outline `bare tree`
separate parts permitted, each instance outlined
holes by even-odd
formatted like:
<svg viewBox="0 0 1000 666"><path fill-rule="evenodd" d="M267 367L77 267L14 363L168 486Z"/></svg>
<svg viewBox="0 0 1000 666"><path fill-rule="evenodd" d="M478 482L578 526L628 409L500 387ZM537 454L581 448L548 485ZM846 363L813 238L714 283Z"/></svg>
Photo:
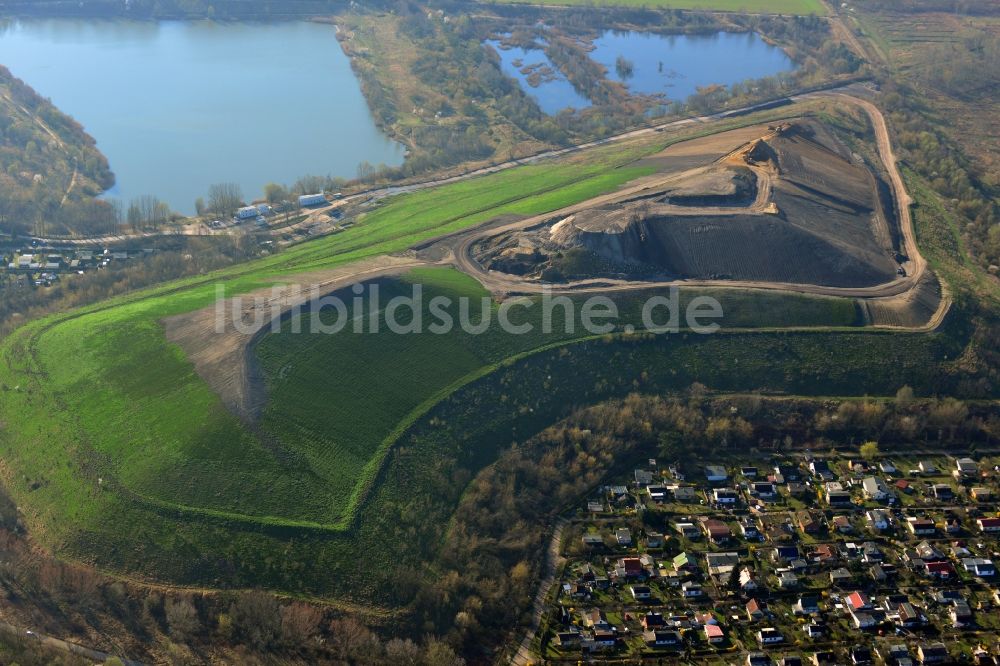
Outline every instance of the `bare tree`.
<svg viewBox="0 0 1000 666"><path fill-rule="evenodd" d="M238 184L232 183L220 183L209 186L208 195L208 208L220 216L233 216L241 204L243 199L241 189Z"/></svg>
<svg viewBox="0 0 1000 666"><path fill-rule="evenodd" d="M201 626L197 611L192 603L188 599L168 600L165 606L165 615L171 635L178 640L184 640L197 633Z"/></svg>
<svg viewBox="0 0 1000 666"><path fill-rule="evenodd" d="M258 591L254 591L240 595L232 605L230 611L233 627L240 639L247 643L250 647L261 650L273 644L279 635L281 621L279 604L272 595Z"/></svg>
<svg viewBox="0 0 1000 666"><path fill-rule="evenodd" d="M281 634L285 643L294 646L303 646L315 637L323 617L322 611L316 607L301 603L293 603L281 608Z"/></svg>

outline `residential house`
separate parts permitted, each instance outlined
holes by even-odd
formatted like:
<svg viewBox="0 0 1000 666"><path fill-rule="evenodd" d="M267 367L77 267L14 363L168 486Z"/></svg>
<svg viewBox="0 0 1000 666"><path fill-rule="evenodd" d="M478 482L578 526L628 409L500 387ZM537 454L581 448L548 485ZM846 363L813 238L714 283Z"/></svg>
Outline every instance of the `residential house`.
<svg viewBox="0 0 1000 666"><path fill-rule="evenodd" d="M662 485L650 485L646 487L646 491L652 501L659 503L666 502L669 498L669 491L667 487Z"/></svg>
<svg viewBox="0 0 1000 666"><path fill-rule="evenodd" d="M829 575L830 575L831 584L835 586L846 586L852 583L854 579L853 575L846 567L839 567L839 568L832 570Z"/></svg>
<svg viewBox="0 0 1000 666"><path fill-rule="evenodd" d="M756 478L759 472L758 468L753 466L742 466L740 470L741 475L747 478Z"/></svg>
<svg viewBox="0 0 1000 666"><path fill-rule="evenodd" d="M719 624L705 624L703 629L705 634L706 640L711 644L718 644L724 642L726 638L724 630Z"/></svg>
<svg viewBox="0 0 1000 666"><path fill-rule="evenodd" d="M632 538L629 528L618 528L615 532L615 537L618 545L624 547L632 545Z"/></svg>
<svg viewBox="0 0 1000 666"><path fill-rule="evenodd" d="M695 488L691 486L671 485L667 486L676 501L683 502L690 502L695 501L697 497L697 493Z"/></svg>
<svg viewBox="0 0 1000 666"><path fill-rule="evenodd" d="M766 613L763 604L756 599L752 599L746 603L745 608L748 618L752 621L757 621L763 619Z"/></svg>
<svg viewBox="0 0 1000 666"><path fill-rule="evenodd" d="M643 632L643 641L648 647L655 648L674 648L682 645L682 636L676 631L663 628L648 629Z"/></svg>
<svg viewBox="0 0 1000 666"><path fill-rule="evenodd" d="M949 614L955 628L960 628L968 626L973 623L973 613L967 601L962 600L955 600Z"/></svg>
<svg viewBox="0 0 1000 666"><path fill-rule="evenodd" d="M581 617L583 625L588 628L610 628L611 626L605 614L601 609L596 608L592 608L582 612Z"/></svg>
<svg viewBox="0 0 1000 666"><path fill-rule="evenodd" d="M724 466L718 465L707 465L704 469L704 473L706 478L709 483L724 483L728 478L728 474Z"/></svg>
<svg viewBox="0 0 1000 666"><path fill-rule="evenodd" d="M793 613L796 615L807 615L819 612L819 598L815 595L801 595L793 606Z"/></svg>
<svg viewBox="0 0 1000 666"><path fill-rule="evenodd" d="M653 483L653 474L651 471L642 469L636 469L634 472L634 479L637 486L643 488L647 487Z"/></svg>
<svg viewBox="0 0 1000 666"><path fill-rule="evenodd" d="M851 663L857 666L866 665L873 663L873 656L870 648L863 646L853 646L849 652Z"/></svg>
<svg viewBox="0 0 1000 666"><path fill-rule="evenodd" d="M639 557L626 557L618 560L614 572L616 578L628 580L643 579L647 578L648 574Z"/></svg>
<svg viewBox="0 0 1000 666"><path fill-rule="evenodd" d="M867 511L865 515L869 526L871 528L878 531L884 531L890 528L891 522L891 514L887 511L883 509L873 509Z"/></svg>
<svg viewBox="0 0 1000 666"><path fill-rule="evenodd" d="M787 655L778 660L778 666L802 666L802 661L801 657L792 655Z"/></svg>
<svg viewBox="0 0 1000 666"><path fill-rule="evenodd" d="M978 475L979 471L978 465L975 460L966 457L956 460L956 467L955 472L957 476L968 477L974 477Z"/></svg>
<svg viewBox="0 0 1000 666"><path fill-rule="evenodd" d="M559 631L556 636L556 644L563 648L576 648L580 646L581 635L579 631L571 629L564 631Z"/></svg>
<svg viewBox="0 0 1000 666"><path fill-rule="evenodd" d="M653 629L667 626L667 622L661 613L650 611L645 614L641 620L641 624L644 629Z"/></svg>
<svg viewBox="0 0 1000 666"><path fill-rule="evenodd" d="M705 556L709 574L715 576L723 576L731 573L739 564L739 554L735 552L724 552L720 553L707 553Z"/></svg>
<svg viewBox="0 0 1000 666"><path fill-rule="evenodd" d="M780 589L793 589L797 587L799 583L798 576L790 571L783 571L778 576L778 584Z"/></svg>
<svg viewBox="0 0 1000 666"><path fill-rule="evenodd" d="M703 520L701 524L702 528L709 540L715 543L724 543L730 540L732 536L731 531L726 523L717 519L708 518Z"/></svg>
<svg viewBox="0 0 1000 666"><path fill-rule="evenodd" d="M751 569L746 567L741 570L739 578L739 582L740 588L745 592L755 591L758 587L754 573Z"/></svg>
<svg viewBox="0 0 1000 666"><path fill-rule="evenodd" d="M885 474L890 474L888 475L896 474L898 470L891 461L887 460L882 460L878 466L879 470Z"/></svg>
<svg viewBox="0 0 1000 666"><path fill-rule="evenodd" d="M759 498L763 500L772 500L778 497L777 486L773 482L767 481L754 481L749 486L749 492L751 496Z"/></svg>
<svg viewBox="0 0 1000 666"><path fill-rule="evenodd" d="M913 535L922 536L934 535L936 532L936 527L935 522L927 518L915 517L907 517L906 519L908 528Z"/></svg>
<svg viewBox="0 0 1000 666"><path fill-rule="evenodd" d="M786 562L800 557L801 555L798 547L794 545L783 545L775 547L771 557L774 562Z"/></svg>
<svg viewBox="0 0 1000 666"><path fill-rule="evenodd" d="M770 658L766 653L760 652L751 652L747 654L746 661L746 666L770 666L772 663Z"/></svg>
<svg viewBox="0 0 1000 666"><path fill-rule="evenodd" d="M800 530L806 534L816 534L822 531L823 525L818 515L808 510L802 510L795 513L796 522Z"/></svg>
<svg viewBox="0 0 1000 666"><path fill-rule="evenodd" d="M995 533L1000 532L1000 518L980 518L976 520L979 530L984 533Z"/></svg>
<svg viewBox="0 0 1000 666"><path fill-rule="evenodd" d="M809 468L813 475L825 480L831 480L835 478L827 460L814 460L809 463Z"/></svg>
<svg viewBox="0 0 1000 666"><path fill-rule="evenodd" d="M925 562L925 573L929 576L941 579L952 579L957 575L954 567L950 562L944 561L940 561L936 562Z"/></svg>
<svg viewBox="0 0 1000 666"><path fill-rule="evenodd" d="M700 539L701 533L697 526L693 523L689 522L680 522L674 524L674 529L684 537L688 539L695 540Z"/></svg>
<svg viewBox="0 0 1000 666"><path fill-rule="evenodd" d="M846 597L845 601L849 607L855 610L871 610L873 607L870 599L867 594L862 591L855 591Z"/></svg>
<svg viewBox="0 0 1000 666"><path fill-rule="evenodd" d="M951 486L943 483L937 483L932 486L931 491L934 498L943 501L952 500L954 497L954 492Z"/></svg>
<svg viewBox="0 0 1000 666"><path fill-rule="evenodd" d="M919 462L918 467L919 471L925 475L934 475L938 473L937 467L933 462L925 460Z"/></svg>
<svg viewBox="0 0 1000 666"><path fill-rule="evenodd" d="M738 501L739 495L733 488L717 488L712 490L712 502L718 506L724 506L726 507L735 505Z"/></svg>
<svg viewBox="0 0 1000 666"><path fill-rule="evenodd" d="M885 558L883 553L879 547L875 542L869 541L862 544L862 560L867 563L875 563L882 562Z"/></svg>
<svg viewBox="0 0 1000 666"><path fill-rule="evenodd" d="M832 528L842 534L847 534L853 532L854 530L853 526L848 516L844 515L837 515L832 518L831 523Z"/></svg>
<svg viewBox="0 0 1000 666"><path fill-rule="evenodd" d="M890 496L890 492L886 484L881 478L870 476L862 480L862 487L865 497L870 500L877 501L886 501Z"/></svg>
<svg viewBox="0 0 1000 666"><path fill-rule="evenodd" d="M591 632L592 645L596 649L606 650L615 648L618 640L617 633L614 628L607 629L595 628Z"/></svg>
<svg viewBox="0 0 1000 666"><path fill-rule="evenodd" d="M771 645L781 643L784 641L784 637L778 629L771 627L766 627L760 629L757 633L758 642L762 645Z"/></svg>
<svg viewBox="0 0 1000 666"><path fill-rule="evenodd" d="M824 633L824 625L814 622L805 625L804 630L808 638L816 640L823 637Z"/></svg>
<svg viewBox="0 0 1000 666"><path fill-rule="evenodd" d="M870 612L858 610L850 608L849 611L851 622L855 629L862 630L874 628L878 623L874 615Z"/></svg>
<svg viewBox="0 0 1000 666"><path fill-rule="evenodd" d="M742 535L745 539L750 540L760 539L761 534L757 523L753 518L748 517L740 519L739 523L739 528Z"/></svg>
<svg viewBox="0 0 1000 666"><path fill-rule="evenodd" d="M808 560L815 563L825 563L835 561L838 557L836 549L831 544L821 544L807 554Z"/></svg>
<svg viewBox="0 0 1000 666"><path fill-rule="evenodd" d="M890 666L913 666L913 661L909 653L908 647L904 644L895 644L888 647L885 652L884 661Z"/></svg>
<svg viewBox="0 0 1000 666"><path fill-rule="evenodd" d="M775 475L779 476L786 481L797 481L800 475L797 467L789 464L777 464L773 469Z"/></svg>
<svg viewBox="0 0 1000 666"><path fill-rule="evenodd" d="M908 602L900 603L897 609L897 616L899 624L905 628L912 629L923 625L923 617L917 608Z"/></svg>
<svg viewBox="0 0 1000 666"><path fill-rule="evenodd" d="M691 571L697 571L698 567L692 556L685 552L682 552L673 558L672 562L675 570L680 571L686 570Z"/></svg>
<svg viewBox="0 0 1000 666"><path fill-rule="evenodd" d="M851 505L851 497L850 492L846 491L839 482L829 482L825 484L824 491L827 504L833 507L845 507Z"/></svg>
<svg viewBox="0 0 1000 666"><path fill-rule="evenodd" d="M978 577L991 577L996 574L996 570L992 560L978 557L966 558L962 559L962 565L965 570Z"/></svg>
<svg viewBox="0 0 1000 666"><path fill-rule="evenodd" d="M646 585L630 585L630 591L633 598L637 601L648 601L653 598L652 591L650 587Z"/></svg>
<svg viewBox="0 0 1000 666"><path fill-rule="evenodd" d="M649 531L646 535L646 544L647 548L655 549L662 548L664 544L664 534L654 531Z"/></svg>
<svg viewBox="0 0 1000 666"><path fill-rule="evenodd" d="M989 488L981 487L972 487L969 492L972 499L978 502L986 502L991 501L993 496L992 492Z"/></svg>
<svg viewBox="0 0 1000 666"><path fill-rule="evenodd" d="M701 585L697 583L689 581L684 583L681 588L682 596L686 598L697 598L703 596L703 590Z"/></svg>
<svg viewBox="0 0 1000 666"><path fill-rule="evenodd" d="M599 535L595 534L584 534L581 540L584 546L590 548L603 548L605 545L603 538Z"/></svg>
<svg viewBox="0 0 1000 666"><path fill-rule="evenodd" d="M812 660L815 666L833 665L838 663L836 653L829 651L819 651L815 653L814 652Z"/></svg>

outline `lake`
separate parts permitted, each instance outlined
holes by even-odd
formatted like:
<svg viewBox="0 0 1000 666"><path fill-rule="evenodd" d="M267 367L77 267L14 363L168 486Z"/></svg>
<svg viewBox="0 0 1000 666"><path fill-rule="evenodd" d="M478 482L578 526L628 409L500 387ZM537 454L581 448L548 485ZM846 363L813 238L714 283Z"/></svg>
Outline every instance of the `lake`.
<svg viewBox="0 0 1000 666"><path fill-rule="evenodd" d="M624 83L632 93L664 96L670 101L682 101L696 92L698 87L714 84L729 85L751 79L757 79L795 70L794 63L783 50L766 42L756 32L738 33L721 32L709 35L661 35L652 33L607 31L595 40L591 58L606 67L610 78ZM619 72L617 65L620 56L631 65L631 73Z"/></svg>
<svg viewBox="0 0 1000 666"><path fill-rule="evenodd" d="M729 85L749 79L757 79L795 70L795 65L783 50L767 43L755 33L733 33L721 32L709 35L662 35L653 33L604 31L594 42L589 57L606 68L610 79L624 83L631 93L663 96L668 101L683 101L696 92L698 87L714 84ZM541 48L502 48L499 40L487 40L486 44L499 54L503 72L518 81L525 92L536 100L544 113L553 115L567 108L584 109L591 105L554 66ZM628 68L619 68L619 57L627 61Z"/></svg>
<svg viewBox="0 0 1000 666"><path fill-rule="evenodd" d="M503 48L498 40L489 40L485 43L493 48L500 57L502 71L508 76L517 80L528 95L535 99L542 111L551 116L567 108L583 109L591 105L590 100L577 92L573 86L554 66L543 50L519 47Z"/></svg>
<svg viewBox="0 0 1000 666"><path fill-rule="evenodd" d="M402 164L403 148L378 130L332 25L306 22L260 23L168 22L54 19L21 21L6 25L0 33L0 63L83 125L107 157L118 181L110 195L126 200L144 194L154 194L182 213L193 213L195 198L206 195L210 183L238 182L247 200L261 196L266 182L290 183L307 174L355 177L359 162Z"/></svg>

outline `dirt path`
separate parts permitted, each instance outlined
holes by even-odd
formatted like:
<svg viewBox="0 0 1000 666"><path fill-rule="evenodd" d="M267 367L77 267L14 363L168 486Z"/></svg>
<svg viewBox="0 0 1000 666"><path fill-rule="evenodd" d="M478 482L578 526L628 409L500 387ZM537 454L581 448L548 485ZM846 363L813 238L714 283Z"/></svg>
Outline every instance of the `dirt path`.
<svg viewBox="0 0 1000 666"><path fill-rule="evenodd" d="M49 648L99 663L105 663L112 655L63 640L18 627L4 622L0 622L0 631L18 639L32 639ZM144 666L141 662L120 658L124 666Z"/></svg>
<svg viewBox="0 0 1000 666"><path fill-rule="evenodd" d="M533 601L531 624L519 645L516 653L511 662L514 666L526 666L537 662L532 646L539 627L541 619L547 607L547 599L552 587L557 581L557 575L565 563L565 558L561 556L562 538L563 532L568 522L565 518L560 517L556 521L546 554L544 573Z"/></svg>
<svg viewBox="0 0 1000 666"><path fill-rule="evenodd" d="M418 259L382 256L330 269L295 275L294 279L303 287L303 291L283 290L277 294L269 288L260 289L237 297L224 299L213 305L196 311L166 318L163 322L167 340L181 347L199 375L216 393L230 410L248 422L253 422L266 402L266 387L252 352L253 346L260 336L272 330L272 323L293 308L305 304L313 294L322 296L360 281L398 274L428 263ZM237 327L237 318L246 323Z"/></svg>
<svg viewBox="0 0 1000 666"><path fill-rule="evenodd" d="M76 160L74 160L74 170L69 184L66 191L63 196L60 203L60 208L63 207L71 194L77 183L78 177L78 165Z"/></svg>

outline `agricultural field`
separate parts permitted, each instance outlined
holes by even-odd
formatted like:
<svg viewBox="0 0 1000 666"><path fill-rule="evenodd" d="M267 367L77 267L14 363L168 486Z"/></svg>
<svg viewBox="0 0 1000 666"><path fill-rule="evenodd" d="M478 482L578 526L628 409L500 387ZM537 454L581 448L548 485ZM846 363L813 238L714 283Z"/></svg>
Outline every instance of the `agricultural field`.
<svg viewBox="0 0 1000 666"><path fill-rule="evenodd" d="M828 9L821 0L600 0L596 3L585 0L542 0L532 4L559 5L588 5L676 9L754 13L790 14L795 15L827 15ZM526 0L504 0L510 2L528 1Z"/></svg>

